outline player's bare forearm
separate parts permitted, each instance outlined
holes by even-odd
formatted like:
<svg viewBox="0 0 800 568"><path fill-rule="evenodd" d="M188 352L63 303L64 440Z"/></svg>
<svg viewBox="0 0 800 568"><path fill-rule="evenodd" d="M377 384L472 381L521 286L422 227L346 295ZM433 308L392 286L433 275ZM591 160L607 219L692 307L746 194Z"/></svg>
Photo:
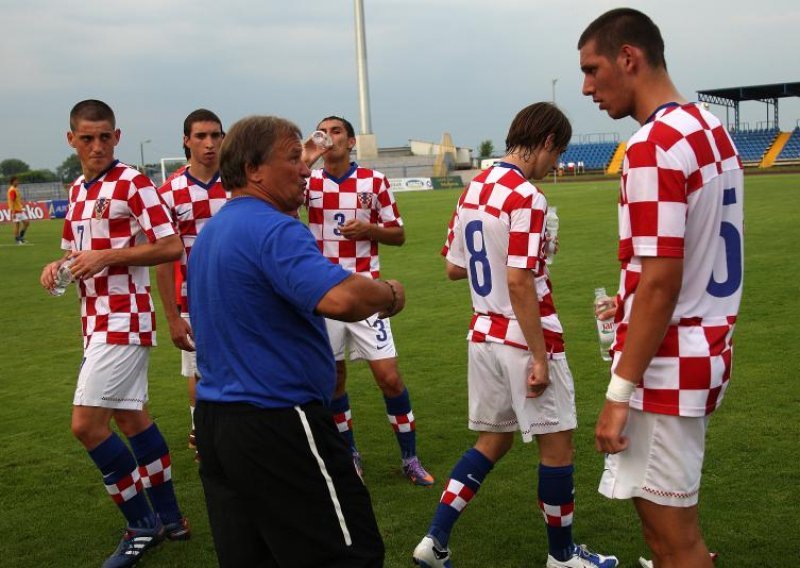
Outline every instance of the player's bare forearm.
<svg viewBox="0 0 800 568"><path fill-rule="evenodd" d="M384 317L388 317L397 313L403 309L405 302L405 295L403 286L395 280L381 281L353 274L329 290L316 306L316 311L323 316L343 321L359 321L377 313Z"/></svg>
<svg viewBox="0 0 800 568"><path fill-rule="evenodd" d="M542 326L534 273L530 270L510 267L507 270L507 279L510 299L513 311L533 357L538 360L545 362L547 355Z"/></svg>
<svg viewBox="0 0 800 568"><path fill-rule="evenodd" d="M642 259L642 272L633 301L624 348L615 372L621 377L635 383L640 381L651 360L662 343L674 311L681 289L683 269L683 259L653 257Z"/></svg>
<svg viewBox="0 0 800 568"><path fill-rule="evenodd" d="M400 246L404 244L405 240L405 236L404 227L400 226L396 227L385 227L378 225L373 225L372 230L373 240L377 241L381 244L393 246Z"/></svg>
<svg viewBox="0 0 800 568"><path fill-rule="evenodd" d="M403 227L386 227L354 219L352 219L341 225L340 230L342 235L351 240L366 240L375 241L382 244L394 246L399 246L403 244L405 239Z"/></svg>
<svg viewBox="0 0 800 568"><path fill-rule="evenodd" d="M146 243L127 248L119 249L90 250L77 252L73 260L72 271L76 278L88 278L109 266L152 266L179 259L183 251L182 241L177 234L158 239L152 243Z"/></svg>
<svg viewBox="0 0 800 568"><path fill-rule="evenodd" d="M155 269L159 295L168 321L180 318L175 293L175 271L173 262L158 264Z"/></svg>
<svg viewBox="0 0 800 568"><path fill-rule="evenodd" d="M512 308L532 356L533 360L531 373L527 378L527 396L533 398L540 396L545 390L549 384L549 371L546 348L542 326L534 273L530 270L510 267L507 270L507 280Z"/></svg>
<svg viewBox="0 0 800 568"><path fill-rule="evenodd" d="M446 259L446 264L445 268L448 279L453 280L457 280L466 279L468 275L467 269L465 267L459 266L453 263Z"/></svg>

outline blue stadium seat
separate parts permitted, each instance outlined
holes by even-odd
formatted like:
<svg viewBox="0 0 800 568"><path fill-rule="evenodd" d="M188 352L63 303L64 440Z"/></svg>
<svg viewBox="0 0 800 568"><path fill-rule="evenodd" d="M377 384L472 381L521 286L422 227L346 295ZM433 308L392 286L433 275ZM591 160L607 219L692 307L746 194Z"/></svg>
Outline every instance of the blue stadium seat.
<svg viewBox="0 0 800 568"><path fill-rule="evenodd" d="M562 155L559 160L565 164L583 162L586 170L594 170L605 169L611 160L618 145L618 142L600 142L598 143L592 143L570 144Z"/></svg>
<svg viewBox="0 0 800 568"><path fill-rule="evenodd" d="M800 127L796 127L792 132L790 137L781 152L775 161L789 161L800 160Z"/></svg>
<svg viewBox="0 0 800 568"><path fill-rule="evenodd" d="M779 132L779 129L759 129L755 130L743 130L735 131L731 133L732 138L740 154L741 159L745 162L760 161L775 140Z"/></svg>

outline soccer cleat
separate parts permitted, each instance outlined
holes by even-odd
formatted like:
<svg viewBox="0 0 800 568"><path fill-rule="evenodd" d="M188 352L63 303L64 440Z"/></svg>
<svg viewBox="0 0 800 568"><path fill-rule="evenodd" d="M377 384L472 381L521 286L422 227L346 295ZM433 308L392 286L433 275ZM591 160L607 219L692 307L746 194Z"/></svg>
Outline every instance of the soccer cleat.
<svg viewBox="0 0 800 568"><path fill-rule="evenodd" d="M403 462L403 474L414 484L420 486L432 486L434 482L434 478L426 471L420 462L418 457L415 457Z"/></svg>
<svg viewBox="0 0 800 568"><path fill-rule="evenodd" d="M560 561L548 554L546 568L615 568L618 564L618 559L614 556L606 556L590 551L586 545L576 545L573 550L573 554L568 560Z"/></svg>
<svg viewBox="0 0 800 568"><path fill-rule="evenodd" d="M182 517L181 519L175 522L166 524L164 526L165 537L169 540L174 541L182 541L189 540L191 536L191 528L187 517Z"/></svg>
<svg viewBox="0 0 800 568"><path fill-rule="evenodd" d="M103 563L102 568L124 568L132 566L138 562L143 554L148 550L158 545L165 538L165 527L159 522L155 528L134 528L128 527L120 542L112 555Z"/></svg>
<svg viewBox="0 0 800 568"><path fill-rule="evenodd" d="M451 568L450 555L449 549L441 546L437 540L432 535L426 535L420 542L414 550L412 558L415 564L424 568Z"/></svg>

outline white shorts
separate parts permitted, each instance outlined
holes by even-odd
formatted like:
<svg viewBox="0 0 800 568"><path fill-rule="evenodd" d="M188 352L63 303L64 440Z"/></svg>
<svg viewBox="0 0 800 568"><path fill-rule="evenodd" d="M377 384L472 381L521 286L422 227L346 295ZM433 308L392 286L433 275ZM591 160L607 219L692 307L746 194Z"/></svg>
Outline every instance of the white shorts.
<svg viewBox="0 0 800 568"><path fill-rule="evenodd" d="M197 369L196 351L185 351L181 349L181 375L187 378L192 378L199 375ZM188 323L190 323L190 318L189 314L183 314L182 312L181 317Z"/></svg>
<svg viewBox="0 0 800 568"><path fill-rule="evenodd" d="M345 349L347 348L350 360L363 359L369 361L393 358L397 356L389 319L379 319L376 314L366 319L356 322L345 322L329 319L325 320L331 347L336 361L343 361L346 356Z"/></svg>
<svg viewBox="0 0 800 568"><path fill-rule="evenodd" d="M530 373L532 359L529 351L497 343L480 343L468 342L469 430L483 432L509 432L520 431L524 442L530 442L535 435L574 430L577 426L573 379L565 358L549 359L549 370L550 384L541 396L536 398L527 398L527 379Z"/></svg>
<svg viewBox="0 0 800 568"><path fill-rule="evenodd" d="M697 504L704 456L705 436L709 417L684 417L652 413L631 409L624 433L629 439L629 446L622 453L606 455L605 465L598 491L605 496L614 499L627 499L638 497L662 505L676 507L690 507Z"/></svg>
<svg viewBox="0 0 800 568"><path fill-rule="evenodd" d="M141 410L147 401L148 379L149 347L137 345L122 345L99 343L91 343L85 350L72 405L120 409Z"/></svg>
<svg viewBox="0 0 800 568"><path fill-rule="evenodd" d="M13 214L13 221L16 222L21 222L28 221L29 219L26 212L18 212Z"/></svg>

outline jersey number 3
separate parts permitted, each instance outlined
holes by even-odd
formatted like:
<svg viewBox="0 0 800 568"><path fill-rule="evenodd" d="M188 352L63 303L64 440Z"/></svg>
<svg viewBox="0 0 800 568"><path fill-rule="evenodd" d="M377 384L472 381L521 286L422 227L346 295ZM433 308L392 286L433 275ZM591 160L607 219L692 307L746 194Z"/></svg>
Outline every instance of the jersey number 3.
<svg viewBox="0 0 800 568"><path fill-rule="evenodd" d="M720 226L720 236L724 240L726 257L727 279L721 282L716 281L713 272L707 286L707 291L710 295L720 298L731 296L739 289L742 279L742 240L740 232L733 223L723 220ZM725 206L736 204L736 188L723 189L723 219L725 218Z"/></svg>
<svg viewBox="0 0 800 568"><path fill-rule="evenodd" d="M480 296L485 297L492 291L492 283L491 266L487 254L484 237L482 221L475 220L468 223L465 227L465 234L466 246L470 254L469 267L471 285L474 291Z"/></svg>

